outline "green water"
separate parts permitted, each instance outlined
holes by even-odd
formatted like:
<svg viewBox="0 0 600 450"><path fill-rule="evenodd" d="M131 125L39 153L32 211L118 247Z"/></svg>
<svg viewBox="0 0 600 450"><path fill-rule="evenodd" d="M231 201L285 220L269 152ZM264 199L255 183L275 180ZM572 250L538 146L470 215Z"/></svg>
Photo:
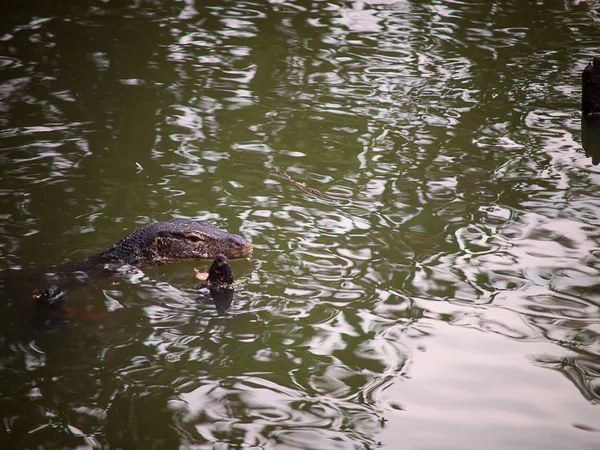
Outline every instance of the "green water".
<svg viewBox="0 0 600 450"><path fill-rule="evenodd" d="M0 377L0 448L397 449L596 449L600 440L600 173L593 147L583 148L580 109L581 70L599 51L600 4L596 1L486 2L401 1L109 2L8 3L0 8ZM108 247L138 226L178 216L206 219L255 243L251 259L231 262L239 281L232 304L224 313L199 294L193 268L207 269L209 260L120 273L108 279L88 280L68 292L67 302L78 314L35 309L29 297L51 265L84 257Z"/></svg>

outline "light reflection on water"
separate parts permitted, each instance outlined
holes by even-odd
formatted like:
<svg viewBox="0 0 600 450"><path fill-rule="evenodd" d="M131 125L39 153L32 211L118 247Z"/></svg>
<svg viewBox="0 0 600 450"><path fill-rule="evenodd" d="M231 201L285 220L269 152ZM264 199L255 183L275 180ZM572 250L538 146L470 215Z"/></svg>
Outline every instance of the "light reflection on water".
<svg viewBox="0 0 600 450"><path fill-rule="evenodd" d="M0 134L2 166L0 245L1 290L0 333L1 406L6 417L0 438L9 448L90 446L132 448L369 448L405 446L417 448L593 448L598 438L600 373L598 188L600 171L582 149L578 103L580 71L594 53L594 8L581 1L549 5L400 2L309 3L295 2L120 6L115 4L8 15L2 40L9 48L0 61ZM31 272L104 249L137 226L179 215L207 219L251 239L256 247L251 260L232 262L239 281L232 303L219 308L198 294L191 264L154 268L87 283L69 292L69 304L79 309L76 317L33 310L26 296L43 281Z"/></svg>

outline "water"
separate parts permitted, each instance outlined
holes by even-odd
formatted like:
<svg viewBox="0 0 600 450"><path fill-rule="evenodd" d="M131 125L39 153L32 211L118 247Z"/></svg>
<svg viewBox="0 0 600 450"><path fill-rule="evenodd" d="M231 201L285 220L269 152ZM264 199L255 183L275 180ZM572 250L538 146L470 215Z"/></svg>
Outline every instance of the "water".
<svg viewBox="0 0 600 450"><path fill-rule="evenodd" d="M600 231L600 173L593 147L581 148L580 75L587 62L597 53L599 6L595 1L471 3L429 1L367 2L113 2L3 6L0 34L0 206L0 369L1 447L6 448L143 448L412 449L597 448L600 441ZM140 225L177 216L207 219L254 242L253 258L231 263L239 281L232 304L223 313L197 291L193 268L207 268L210 262L184 263L91 280L68 292L69 315L34 309L29 298L47 267L103 250Z"/></svg>

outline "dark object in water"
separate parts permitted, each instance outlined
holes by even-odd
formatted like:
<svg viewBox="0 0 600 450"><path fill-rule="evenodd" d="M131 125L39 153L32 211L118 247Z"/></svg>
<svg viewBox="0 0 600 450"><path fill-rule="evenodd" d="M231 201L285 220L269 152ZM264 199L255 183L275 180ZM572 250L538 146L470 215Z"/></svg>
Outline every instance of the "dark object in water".
<svg viewBox="0 0 600 450"><path fill-rule="evenodd" d="M140 267L198 259L211 259L222 253L231 259L248 257L252 252L252 244L240 236L226 232L207 221L182 218L176 218L167 221L157 222L136 230L119 241L109 249L91 256L80 262L78 270L83 270L87 267L101 266L105 264L114 265L121 265L128 264L133 266Z"/></svg>
<svg viewBox="0 0 600 450"><path fill-rule="evenodd" d="M219 287L223 285L231 285L234 281L234 277L232 269L230 265L226 256L222 254L218 254L215 258L212 264L209 269L208 276L208 280L209 286L214 287Z"/></svg>
<svg viewBox="0 0 600 450"><path fill-rule="evenodd" d="M582 128L581 133L582 145L586 156L592 158L592 164L596 165L600 163L600 115L584 115L581 119L581 126Z"/></svg>
<svg viewBox="0 0 600 450"><path fill-rule="evenodd" d="M141 267L199 259L211 259L223 254L232 259L249 257L252 252L252 243L237 235L229 233L206 221L183 218L177 218L169 220L157 222L135 230L108 249L79 261L64 264L57 267L56 271L59 275L54 278L55 282L72 274L81 273L91 276L108 273L126 265ZM34 291L34 297L48 306L53 304L62 297L60 288L53 284L43 291Z"/></svg>
<svg viewBox="0 0 600 450"><path fill-rule="evenodd" d="M83 309L69 306L65 300L67 292L60 289L54 282L42 291L35 290L31 296L35 303L36 307L45 308L47 310L37 309L41 314L38 318L43 320L44 323L49 323L57 320L61 321L69 319L74 320L95 320L105 317L107 313L101 312L97 312L87 311Z"/></svg>
<svg viewBox="0 0 600 450"><path fill-rule="evenodd" d="M600 114L600 56L594 57L592 62L588 63L582 74L582 113L585 115L596 114Z"/></svg>
<svg viewBox="0 0 600 450"><path fill-rule="evenodd" d="M235 290L232 286L224 287L216 287L210 286L209 288L210 296L216 308L217 312L221 315L225 315L228 308L229 309L233 301L233 297Z"/></svg>
<svg viewBox="0 0 600 450"><path fill-rule="evenodd" d="M47 288L42 291L37 290L33 292L32 297L39 305L44 306L51 307L55 307L61 299L62 300L66 295L66 291L62 291L56 284L50 284Z"/></svg>
<svg viewBox="0 0 600 450"><path fill-rule="evenodd" d="M230 306L233 300L234 289L233 285L234 281L233 271L226 256L219 254L214 260L209 270L208 281L210 295L219 314L225 314L225 312Z"/></svg>
<svg viewBox="0 0 600 450"><path fill-rule="evenodd" d="M203 281L198 288L207 288L211 299L220 315L226 314L226 310L230 307L233 301L233 295L235 291L234 282L234 276L233 271L226 256L222 254L218 254L215 258L209 269L207 278L202 277L202 273L196 270L196 277Z"/></svg>

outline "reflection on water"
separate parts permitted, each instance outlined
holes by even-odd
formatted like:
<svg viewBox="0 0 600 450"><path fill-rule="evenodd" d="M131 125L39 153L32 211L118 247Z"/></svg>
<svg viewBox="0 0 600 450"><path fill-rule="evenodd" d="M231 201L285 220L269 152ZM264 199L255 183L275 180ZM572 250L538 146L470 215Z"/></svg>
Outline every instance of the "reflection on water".
<svg viewBox="0 0 600 450"><path fill-rule="evenodd" d="M596 165L600 163L600 118L597 116L582 116L581 125L582 130L581 135L582 145L587 157L591 158L593 164Z"/></svg>
<svg viewBox="0 0 600 450"><path fill-rule="evenodd" d="M2 376L0 441L8 448L51 447L178 448L394 448L398 442L414 448L595 448L600 430L599 226L597 128L593 118L579 116L581 71L596 53L598 12L590 2L474 3L411 1L381 2L109 2L4 7L0 62L0 137L3 174L0 190L0 368ZM231 262L240 281L232 295L213 303L198 297L192 264L186 263L79 283L68 295L68 306L79 314L45 315L29 299L49 266L97 253L141 225L176 216L206 219L254 241L252 260ZM206 271L209 261L195 264Z"/></svg>

